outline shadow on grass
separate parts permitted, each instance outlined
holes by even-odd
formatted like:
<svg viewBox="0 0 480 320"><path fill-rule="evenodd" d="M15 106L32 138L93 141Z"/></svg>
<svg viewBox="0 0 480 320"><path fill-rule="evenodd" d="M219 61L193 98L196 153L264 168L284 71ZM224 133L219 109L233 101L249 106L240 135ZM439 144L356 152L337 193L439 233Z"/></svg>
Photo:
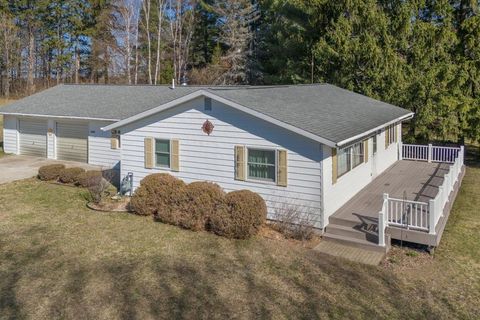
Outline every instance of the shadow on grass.
<svg viewBox="0 0 480 320"><path fill-rule="evenodd" d="M480 146L476 145L468 145L466 146L465 157L465 164L470 167L479 168L480 168Z"/></svg>
<svg viewBox="0 0 480 320"><path fill-rule="evenodd" d="M433 318L442 318L439 309L427 304L416 305L411 299L407 290L396 276L379 268L364 266L329 257L313 251L297 250L293 256L279 257L278 252L260 242L225 241L221 247L214 239L209 247L204 247L204 238L198 243L185 241L182 245L193 247L191 251L183 252L177 247L168 254L145 255L141 253L127 256L113 254L102 257L91 255L83 256L62 251L54 241L49 241L50 230L37 227L25 230L16 236L29 238L29 245L7 247L1 242L0 260L0 318L15 319L27 317L54 319L58 318L91 319L98 318L131 319L206 319L239 318L243 319L296 318L347 318L353 314L360 319L406 317L427 315ZM420 295L429 295L421 288L416 288Z"/></svg>

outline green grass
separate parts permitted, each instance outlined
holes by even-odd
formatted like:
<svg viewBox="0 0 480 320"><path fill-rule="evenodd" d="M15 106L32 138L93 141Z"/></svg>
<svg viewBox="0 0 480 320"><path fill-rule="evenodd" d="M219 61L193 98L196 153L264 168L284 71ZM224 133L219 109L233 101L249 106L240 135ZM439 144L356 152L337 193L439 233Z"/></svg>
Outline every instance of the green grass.
<svg viewBox="0 0 480 320"><path fill-rule="evenodd" d="M271 240L259 237L246 241L229 240L206 233L196 233L154 222L149 218L119 213L98 213L87 210L81 189L28 180L0 186L0 318L52 319L56 318L77 319L101 318L105 319L214 318L265 318L286 319L290 318L373 319L429 319L480 318L480 218L478 212L480 205L480 169L472 166L468 170L441 244L432 257L424 253L412 254L410 249L394 248L391 262L378 267L366 266L330 257L285 241Z"/></svg>

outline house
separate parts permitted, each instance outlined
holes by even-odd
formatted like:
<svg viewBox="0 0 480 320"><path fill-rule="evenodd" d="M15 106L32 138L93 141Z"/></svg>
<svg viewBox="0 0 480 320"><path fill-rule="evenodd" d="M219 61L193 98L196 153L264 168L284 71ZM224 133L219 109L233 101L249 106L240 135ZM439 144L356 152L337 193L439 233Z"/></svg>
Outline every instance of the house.
<svg viewBox="0 0 480 320"><path fill-rule="evenodd" d="M161 86L69 85L61 85L23 99L3 108L0 113L4 115L4 151L10 153L84 162L118 169L122 177L131 172L135 189L145 176L154 173L167 172L188 182L206 180L218 183L227 191L245 189L259 193L267 202L269 218L274 219L277 213L287 207L294 207L306 213L318 229L326 231L332 240L348 242L360 237L363 246L371 246L369 230L355 230L356 223L334 216L343 209L348 211L349 203L370 185L406 158L421 160L432 166L432 156L438 156L437 162L454 164L462 160L460 147L445 151L444 157L431 146L416 146L402 145L402 122L413 117L413 112L328 84L315 85L210 87L184 86L173 88ZM380 193L376 201L384 214L381 222L378 209L369 223L361 220L362 228L371 224L384 229L374 231L374 244L384 248L394 227L422 234L417 242L435 246L438 237L423 239L442 221L439 217L432 226L417 223L421 228L412 225L413 218L400 221L389 210L397 205L395 199ZM403 211L396 212L401 216L412 215L412 206L422 202L401 198ZM457 166L457 175L453 181L452 192L459 185L463 162ZM428 205L414 217L428 220L429 210ZM450 193L436 207L440 218ZM420 172L430 172L434 167L428 167ZM439 192L439 184L432 192Z"/></svg>

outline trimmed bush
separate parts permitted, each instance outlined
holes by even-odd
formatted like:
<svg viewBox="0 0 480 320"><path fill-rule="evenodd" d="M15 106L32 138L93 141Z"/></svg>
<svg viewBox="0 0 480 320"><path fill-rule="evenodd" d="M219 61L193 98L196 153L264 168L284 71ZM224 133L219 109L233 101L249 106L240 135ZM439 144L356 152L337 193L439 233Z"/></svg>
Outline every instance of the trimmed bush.
<svg viewBox="0 0 480 320"><path fill-rule="evenodd" d="M187 202L182 211L179 221L179 225L184 228L196 231L205 230L210 216L215 214L218 210L224 210L225 206L225 198L226 194L218 184L207 182L194 182L187 185L186 189L187 197Z"/></svg>
<svg viewBox="0 0 480 320"><path fill-rule="evenodd" d="M65 168L65 165L61 164L51 164L53 165L48 165L40 167L38 173L38 178L43 181L47 181L58 180L59 177L62 172Z"/></svg>
<svg viewBox="0 0 480 320"><path fill-rule="evenodd" d="M159 173L147 176L143 179L133 195L130 203L131 207L137 214L145 216L154 215L157 220L171 224L178 225L179 218L182 209L187 201L186 185L183 181L168 174Z"/></svg>
<svg viewBox="0 0 480 320"><path fill-rule="evenodd" d="M209 226L212 231L219 235L231 238L245 239L257 234L260 228L266 222L267 208L265 202L262 197L255 193L248 190L241 190L228 193L225 198L226 206L226 210L217 210L215 214L209 217Z"/></svg>
<svg viewBox="0 0 480 320"><path fill-rule="evenodd" d="M97 185L101 183L103 178L102 173L101 171L85 171L87 172L80 173L76 178L75 184L81 187L87 188L90 187Z"/></svg>
<svg viewBox="0 0 480 320"><path fill-rule="evenodd" d="M72 168L67 168L63 170L60 174L59 179L62 183L74 183L78 181L78 176L81 174L85 173L85 170L82 168L74 167Z"/></svg>

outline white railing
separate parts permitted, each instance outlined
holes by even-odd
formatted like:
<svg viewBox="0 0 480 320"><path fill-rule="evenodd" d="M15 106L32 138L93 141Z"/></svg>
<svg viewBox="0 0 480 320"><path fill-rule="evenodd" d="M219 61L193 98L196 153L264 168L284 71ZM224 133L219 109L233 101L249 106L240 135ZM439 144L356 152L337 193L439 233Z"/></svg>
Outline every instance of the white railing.
<svg viewBox="0 0 480 320"><path fill-rule="evenodd" d="M463 147L460 147L461 150L458 155L453 164L449 166L449 172L444 176L442 185L438 187L438 192L435 198L429 202L429 213L431 216L433 228L428 229L430 234L435 234L435 227L443 213L445 206L448 202L451 194L454 191L455 185L459 178L461 173L464 162L464 156Z"/></svg>
<svg viewBox="0 0 480 320"><path fill-rule="evenodd" d="M450 163L454 163L457 158L463 147L453 147L433 146L432 144L426 145L419 145L407 144L399 143L400 153L400 159L422 161L435 162Z"/></svg>
<svg viewBox="0 0 480 320"><path fill-rule="evenodd" d="M397 227L425 231L435 235L435 228L453 191L458 180L461 174L464 162L464 146L458 148L409 145L404 145L400 144L402 159L452 163L449 167L448 173L443 178L443 182L439 189L435 198L427 203L415 201L392 198L386 193L383 196L383 201L382 208L379 214L378 226L379 246L385 246L385 230L387 226ZM427 159L424 158L425 146L427 149Z"/></svg>
<svg viewBox="0 0 480 320"><path fill-rule="evenodd" d="M414 229L428 231L429 229L429 219L428 221L429 204L425 202L421 202L391 198L386 195L388 200L387 219L388 225L393 226L404 227L408 229Z"/></svg>

